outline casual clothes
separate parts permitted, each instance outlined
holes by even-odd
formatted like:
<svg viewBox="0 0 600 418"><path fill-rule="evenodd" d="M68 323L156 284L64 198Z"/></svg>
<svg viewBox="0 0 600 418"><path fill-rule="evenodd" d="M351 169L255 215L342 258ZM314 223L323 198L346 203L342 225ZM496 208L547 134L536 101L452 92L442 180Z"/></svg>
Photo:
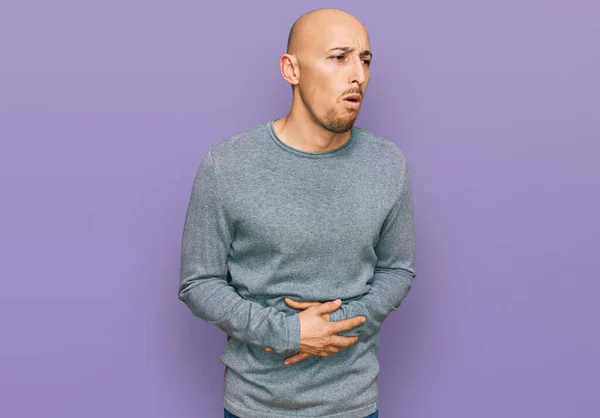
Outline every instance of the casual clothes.
<svg viewBox="0 0 600 418"><path fill-rule="evenodd" d="M278 138L270 120L212 145L200 163L193 185L183 233L179 295L194 315L224 330L228 337L219 359L225 366L223 404L228 411L244 418L283 418L306 417L362 418L377 411L380 327L390 312L397 310L409 291L414 277L415 240L410 170L404 152L391 141L354 127L349 139L338 148L323 152L307 152L291 147ZM299 312L285 303L284 296L299 301L330 301L340 297L343 304L330 315L330 321L337 321L361 315L367 318L366 322L338 335L359 336L357 343L326 357L312 356L289 366L283 364L284 359L298 353L300 345Z"/></svg>

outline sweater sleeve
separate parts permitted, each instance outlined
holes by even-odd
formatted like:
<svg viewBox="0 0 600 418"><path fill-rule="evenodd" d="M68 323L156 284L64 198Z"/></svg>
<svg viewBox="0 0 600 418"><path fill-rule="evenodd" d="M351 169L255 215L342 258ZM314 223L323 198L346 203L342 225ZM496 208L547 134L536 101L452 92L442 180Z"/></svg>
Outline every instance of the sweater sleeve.
<svg viewBox="0 0 600 418"><path fill-rule="evenodd" d="M232 226L223 207L223 201L220 193L215 162L210 149L201 162L193 183L183 231L178 298L185 303L194 315L209 323L216 325L232 337L250 344L273 348L275 352L281 353L287 350L298 351L300 346L300 323L298 314L289 315L272 307L265 307L258 303L243 298L226 279L225 266L234 234Z"/></svg>
<svg viewBox="0 0 600 418"><path fill-rule="evenodd" d="M413 214L411 177L410 172L406 159L403 158L399 195L384 222L381 229L379 238L375 248L377 259L371 284L369 291L359 298L345 302L335 311L330 314L330 321L338 321L357 316L364 316L367 320L359 326L337 333L343 336L358 336L362 338L371 335L379 329L388 315L399 308L402 301L407 295L416 276L414 269L415 249L415 238Z"/></svg>

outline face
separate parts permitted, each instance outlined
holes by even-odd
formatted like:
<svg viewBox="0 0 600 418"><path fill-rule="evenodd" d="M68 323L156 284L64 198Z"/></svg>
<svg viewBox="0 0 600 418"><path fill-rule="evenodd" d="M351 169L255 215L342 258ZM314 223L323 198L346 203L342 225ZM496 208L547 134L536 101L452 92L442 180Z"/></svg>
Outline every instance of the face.
<svg viewBox="0 0 600 418"><path fill-rule="evenodd" d="M327 130L337 133L347 132L353 125L358 115L370 76L369 71L371 56L368 34L362 25L353 22L353 24L345 23L329 27L321 32L309 50L303 55L303 59L299 61L300 74L297 87L300 98L312 118Z"/></svg>

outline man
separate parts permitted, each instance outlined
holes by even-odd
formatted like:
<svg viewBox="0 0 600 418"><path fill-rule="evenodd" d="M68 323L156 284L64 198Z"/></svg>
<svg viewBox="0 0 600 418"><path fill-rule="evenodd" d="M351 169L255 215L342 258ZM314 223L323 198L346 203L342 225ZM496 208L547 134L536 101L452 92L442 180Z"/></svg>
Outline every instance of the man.
<svg viewBox="0 0 600 418"><path fill-rule="evenodd" d="M266 122L212 145L202 160L194 181L183 234L179 296L196 316L223 329L229 335L219 360L225 365L223 400L226 417L257 418L320 417L353 418L378 417L378 352L380 327L389 313L397 309L411 287L414 273L415 242L409 169L404 153L393 142L353 126L368 85L371 54L368 32L356 18L338 9L317 9L297 19L290 33L287 53L280 56L281 75L293 88L292 110L283 118Z"/></svg>

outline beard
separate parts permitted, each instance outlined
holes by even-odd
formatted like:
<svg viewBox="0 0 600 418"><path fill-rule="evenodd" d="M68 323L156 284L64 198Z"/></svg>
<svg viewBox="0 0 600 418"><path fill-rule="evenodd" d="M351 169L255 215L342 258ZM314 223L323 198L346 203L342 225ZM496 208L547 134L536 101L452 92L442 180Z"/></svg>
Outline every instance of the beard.
<svg viewBox="0 0 600 418"><path fill-rule="evenodd" d="M329 107L324 116L320 117L316 115L306 98L303 90L300 86L299 93L301 98L313 118L325 129L331 132L339 134L347 132L353 127L358 114L358 110L338 111L335 106Z"/></svg>
<svg viewBox="0 0 600 418"><path fill-rule="evenodd" d="M331 132L340 134L349 131L353 127L358 114L358 111L350 111L347 113L343 113L336 111L335 107L330 107L325 114L322 120L318 120L324 128Z"/></svg>

